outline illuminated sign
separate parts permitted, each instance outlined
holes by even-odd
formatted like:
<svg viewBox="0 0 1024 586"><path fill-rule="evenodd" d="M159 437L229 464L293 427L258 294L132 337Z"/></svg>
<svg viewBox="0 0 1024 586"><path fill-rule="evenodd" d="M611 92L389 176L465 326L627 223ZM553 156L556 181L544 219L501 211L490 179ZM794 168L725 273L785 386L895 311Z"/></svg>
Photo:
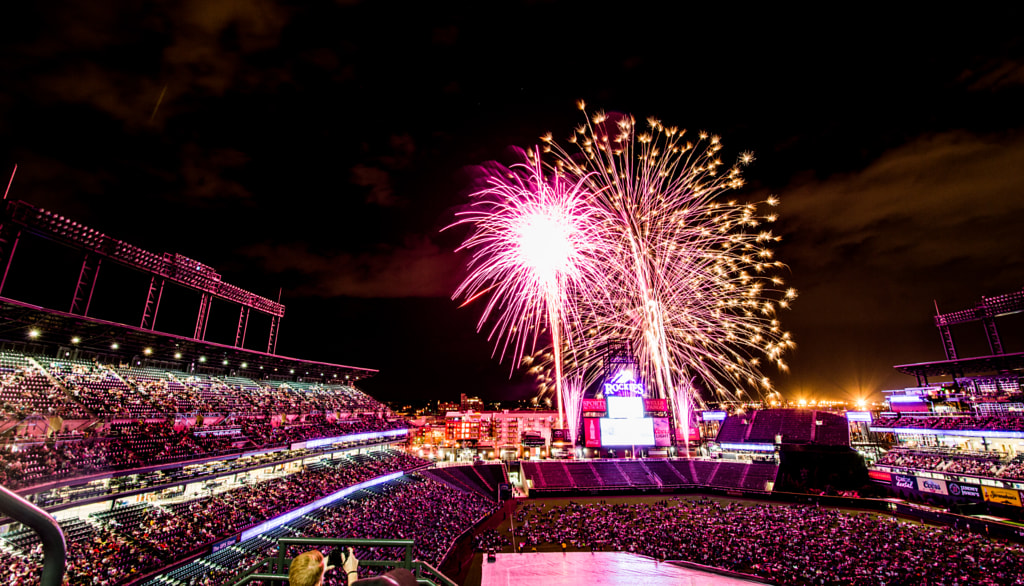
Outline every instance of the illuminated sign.
<svg viewBox="0 0 1024 586"><path fill-rule="evenodd" d="M893 475L893 485L898 488L915 489L915 484L914 477L911 477L899 475Z"/></svg>
<svg viewBox="0 0 1024 586"><path fill-rule="evenodd" d="M667 447L671 445L671 432L670 423L668 418L653 418L653 427L655 446L660 447Z"/></svg>
<svg viewBox="0 0 1024 586"><path fill-rule="evenodd" d="M917 481L918 489L923 492L946 495L948 494L945 480L917 477Z"/></svg>
<svg viewBox="0 0 1024 586"><path fill-rule="evenodd" d="M774 452L776 447L772 444L750 443L728 443L724 442L720 444L721 450L731 451L751 451Z"/></svg>
<svg viewBox="0 0 1024 586"><path fill-rule="evenodd" d="M947 488L950 495L973 498L976 499L982 499L979 487L967 484L963 484L954 482L948 482Z"/></svg>
<svg viewBox="0 0 1024 586"><path fill-rule="evenodd" d="M644 402L645 410L649 412L664 412L668 410L667 399L645 399Z"/></svg>
<svg viewBox="0 0 1024 586"><path fill-rule="evenodd" d="M982 486L984 500L997 503L1021 507L1022 504L1019 493L1015 490L1010 490L996 487Z"/></svg>
<svg viewBox="0 0 1024 586"><path fill-rule="evenodd" d="M847 411L845 415L848 421L855 422L862 422L871 423L872 420L870 412L865 412Z"/></svg>
<svg viewBox="0 0 1024 586"><path fill-rule="evenodd" d="M606 405L604 399L582 399L582 411L587 412L599 412L603 413L606 409Z"/></svg>
<svg viewBox="0 0 1024 586"><path fill-rule="evenodd" d="M601 447L601 429L597 418L584 418L585 443L586 447Z"/></svg>
<svg viewBox="0 0 1024 586"><path fill-rule="evenodd" d="M870 479L886 483L892 483L892 476L889 472L878 470L869 470L868 473ZM952 484L950 488L952 491Z"/></svg>
<svg viewBox="0 0 1024 586"><path fill-rule="evenodd" d="M727 414L725 411L704 411L702 414L702 419L705 421L725 421Z"/></svg>
<svg viewBox="0 0 1024 586"><path fill-rule="evenodd" d="M644 384L636 381L632 372L627 370L620 372L612 378L611 382L604 382L604 393L605 397L614 396L641 397L645 395Z"/></svg>

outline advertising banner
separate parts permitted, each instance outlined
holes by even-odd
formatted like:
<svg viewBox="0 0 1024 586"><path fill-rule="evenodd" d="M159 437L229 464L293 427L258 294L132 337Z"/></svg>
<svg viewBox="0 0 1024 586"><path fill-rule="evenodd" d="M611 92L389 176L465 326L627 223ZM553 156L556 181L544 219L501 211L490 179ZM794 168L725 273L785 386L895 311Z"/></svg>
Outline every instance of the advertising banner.
<svg viewBox="0 0 1024 586"><path fill-rule="evenodd" d="M892 474L888 472L879 470L869 470L868 473L869 477L873 480L879 481L888 484L892 484Z"/></svg>
<svg viewBox="0 0 1024 586"><path fill-rule="evenodd" d="M895 475L892 476L893 480L893 486L897 488L912 489L916 489L916 485L913 477L909 476Z"/></svg>
<svg viewBox="0 0 1024 586"><path fill-rule="evenodd" d="M606 402L602 399L582 399L582 412L597 412L604 413L606 410Z"/></svg>
<svg viewBox="0 0 1024 586"><path fill-rule="evenodd" d="M981 500L982 496L980 487L973 485L954 482L948 482L947 485L948 491L950 495Z"/></svg>
<svg viewBox="0 0 1024 586"><path fill-rule="evenodd" d="M948 494L945 480L926 478L918 477L917 480L918 489L923 492L946 495Z"/></svg>
<svg viewBox="0 0 1024 586"><path fill-rule="evenodd" d="M653 423L655 446L658 447L666 447L671 445L671 430L668 418L653 418Z"/></svg>
<svg viewBox="0 0 1024 586"><path fill-rule="evenodd" d="M596 418L584 418L585 447L601 447L601 436L599 420Z"/></svg>
<svg viewBox="0 0 1024 586"><path fill-rule="evenodd" d="M568 429L552 429L552 443L561 442L570 442L570 434Z"/></svg>
<svg viewBox="0 0 1024 586"><path fill-rule="evenodd" d="M665 412L668 410L667 399L645 399L644 402L645 410L649 412Z"/></svg>
<svg viewBox="0 0 1024 586"><path fill-rule="evenodd" d="M847 411L845 415L848 421L853 422L858 422L871 423L872 421L871 412L863 412Z"/></svg>
<svg viewBox="0 0 1024 586"><path fill-rule="evenodd" d="M1022 503L1018 491L996 487L982 486L984 500L997 503L1021 507Z"/></svg>
<svg viewBox="0 0 1024 586"><path fill-rule="evenodd" d="M680 427L676 426L676 439L678 442L691 441L699 441L700 437L700 433L699 428L695 425L691 425L689 428L689 438L684 437L684 430Z"/></svg>

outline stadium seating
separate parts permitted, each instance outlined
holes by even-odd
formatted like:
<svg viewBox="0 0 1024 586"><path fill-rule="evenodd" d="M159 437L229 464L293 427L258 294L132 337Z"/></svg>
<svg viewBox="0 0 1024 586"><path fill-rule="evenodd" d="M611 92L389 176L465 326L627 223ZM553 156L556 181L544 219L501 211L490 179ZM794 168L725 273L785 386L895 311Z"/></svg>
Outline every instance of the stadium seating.
<svg viewBox="0 0 1024 586"><path fill-rule="evenodd" d="M917 416L905 415L897 417L893 416L880 417L871 424L871 428L907 428L941 430L982 430L1005 431L1024 431L1024 417L1009 414L998 415L975 416L968 414L947 416Z"/></svg>
<svg viewBox="0 0 1024 586"><path fill-rule="evenodd" d="M718 488L766 491L766 481L775 481L779 467L773 463L729 461L725 460L657 459L642 460L597 460L582 462L522 462L522 468L526 477L533 480L533 489L540 492L573 490L592 491L617 490L646 490L686 486L709 486Z"/></svg>
<svg viewBox="0 0 1024 586"><path fill-rule="evenodd" d="M323 461L321 466L214 494L196 496L190 500L159 506L142 503L126 504L82 518L62 519L61 525L69 545L69 574L72 584L92 584L97 571L107 571L108 566L121 581L165 565L199 547L235 534L276 514L285 512L347 486L399 470L411 470L427 463L398 451L384 450L355 458L346 457ZM12 530L0 535L0 540L26 559L39 541L35 533L15 524ZM104 543L103 548L90 547L95 543Z"/></svg>
<svg viewBox="0 0 1024 586"><path fill-rule="evenodd" d="M768 443L809 444L849 446L849 430L847 420L842 416L823 411L800 409L769 409L765 410L730 415L723 421L716 439L721 443Z"/></svg>

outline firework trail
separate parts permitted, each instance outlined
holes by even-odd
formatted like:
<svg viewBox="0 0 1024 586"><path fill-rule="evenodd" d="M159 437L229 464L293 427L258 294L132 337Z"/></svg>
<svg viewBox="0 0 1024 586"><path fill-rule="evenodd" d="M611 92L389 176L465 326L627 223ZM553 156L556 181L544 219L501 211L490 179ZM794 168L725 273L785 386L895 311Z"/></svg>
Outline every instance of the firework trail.
<svg viewBox="0 0 1024 586"><path fill-rule="evenodd" d="M602 239L610 241L601 292L615 293L584 296L575 302L582 321L572 332L584 336L571 339L577 359L575 369L593 375L596 365L586 359L610 341L629 341L646 382L671 403L678 422L687 434L692 410L704 402L692 379L719 395L718 399L733 398L744 388L771 390L770 379L760 374L762 356L784 371L783 352L794 345L788 333L782 331L775 314L795 297L795 289L781 290L783 282L776 274L782 268L769 246L779 238L760 226L775 221L775 213L759 214L757 204L720 200L724 192L742 187L741 167L754 159L745 152L733 166L723 169L720 138L702 132L692 141L684 139L685 131L650 118L641 132L632 117L597 113L576 129L568 142L578 148L571 154L545 135L545 151L555 157L550 167L567 178L581 182L581 190L594 194L607 219ZM772 208L779 202L772 196L762 203Z"/></svg>
<svg viewBox="0 0 1024 586"><path fill-rule="evenodd" d="M551 335L560 428L564 426L562 376L563 346L583 336L574 330L582 321L574 301L587 296L582 290L593 291L601 276L607 252L602 253L603 210L594 205L594 196L585 189L586 172L573 180L556 173L546 174L538 154L530 151L526 162L491 174L487 180L488 186L472 195L472 202L452 226L464 224L472 226L472 231L459 249L472 251L468 275L456 290L452 298L487 299L477 329L494 320L487 338L495 342L495 351L502 359L510 355L514 364L518 364L526 353L535 351L542 326L546 324Z"/></svg>

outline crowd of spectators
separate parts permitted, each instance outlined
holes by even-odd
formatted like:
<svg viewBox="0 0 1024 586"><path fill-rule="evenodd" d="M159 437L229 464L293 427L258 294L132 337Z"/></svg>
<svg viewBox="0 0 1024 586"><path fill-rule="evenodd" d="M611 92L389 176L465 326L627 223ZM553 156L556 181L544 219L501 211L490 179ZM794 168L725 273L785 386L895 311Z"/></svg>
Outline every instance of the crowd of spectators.
<svg viewBox="0 0 1024 586"><path fill-rule="evenodd" d="M83 406L71 401L64 389L50 381L41 369L19 356L0 354L0 420L21 420L34 414L49 417L55 416L66 418L84 417L88 414Z"/></svg>
<svg viewBox="0 0 1024 586"><path fill-rule="evenodd" d="M205 435L203 425L176 429L172 420L153 422L141 421L111 424L82 434L35 443L19 442L0 444L0 483L11 488L20 488L55 480L114 470L125 470L147 465L171 463L289 445L311 439L342 436L371 431L381 431L405 427L402 421L383 418L376 414L336 419L323 415L312 415L290 422L273 421L270 417L237 419L238 435Z"/></svg>
<svg viewBox="0 0 1024 586"><path fill-rule="evenodd" d="M386 412L386 408L371 397L348 385L273 381L257 381L240 377L218 377L140 367L115 367L89 361L66 359L57 360L11 353L0 353L0 420L20 420L33 415L58 416L64 419L117 418L157 418L178 413L254 415L312 413Z"/></svg>
<svg viewBox="0 0 1024 586"><path fill-rule="evenodd" d="M908 415L879 417L871 424L871 428L905 428L943 430L980 430L1003 431L1024 431L1024 417L1013 415L987 415L979 416L966 414L954 416L912 416Z"/></svg>
<svg viewBox="0 0 1024 586"><path fill-rule="evenodd" d="M967 455L942 452L930 452L923 450L892 449L876 462L877 465L943 472L954 474L964 474L985 477L1024 480L1024 458L1019 456L1007 461L996 455Z"/></svg>
<svg viewBox="0 0 1024 586"><path fill-rule="evenodd" d="M324 510L315 522L303 528L301 534L305 537L334 537L380 539L411 539L415 540L414 557L436 567L440 565L456 538L480 520L496 510L498 504L479 495L453 488L440 482L417 476L414 482L383 485L374 497L346 501ZM379 559L380 552L356 550L358 559Z"/></svg>
<svg viewBox="0 0 1024 586"><path fill-rule="evenodd" d="M404 453L390 450L357 457L322 461L317 467L190 500L161 506L146 506L138 516L130 516L130 522L119 521L116 514L103 517L94 515L89 518L62 521L68 540L68 575L70 584L116 584L169 564L212 542L235 534L281 513L286 512L346 487L393 472L422 466L426 462ZM22 556L10 556L12 572L19 576L26 567L38 572L38 546L33 546ZM75 529L68 528L74 522Z"/></svg>
<svg viewBox="0 0 1024 586"><path fill-rule="evenodd" d="M746 504L677 497L652 504L611 504L595 501L548 507L543 503L525 503L517 511L514 537L521 550L542 545L564 545L581 550L607 550L632 552L664 560L683 560L761 576L781 584L805 585L958 584L1024 584L1024 548L1019 544L995 540L949 527L933 527L865 513L853 514L807 505Z"/></svg>
<svg viewBox="0 0 1024 586"><path fill-rule="evenodd" d="M300 528L288 530L280 536L299 537L400 539L412 539L415 543L413 557L438 567L457 538L482 518L494 512L497 505L485 498L414 474L345 498L333 505L309 514L311 521ZM216 564L199 561L202 570L191 574L187 580L178 582L190 586L214 586L233 583L237 573L250 567L258 561L277 554L277 543L254 539L238 545L248 554L225 566L223 559L218 559ZM355 548L355 556L361 560L402 559L404 548ZM323 586L344 586L347 582L343 572L327 571ZM379 574L380 567L362 570L360 574ZM286 557L292 557L310 546L296 547ZM326 556L329 548L321 548L321 552Z"/></svg>
<svg viewBox="0 0 1024 586"><path fill-rule="evenodd" d="M320 384L272 381L259 382L238 377L218 377L144 368L114 368L95 363L76 361L57 361L48 363L48 371L51 377L70 392L71 396L98 415L109 417L139 417L165 415L177 413L208 414L212 413L246 415L277 413L342 412L364 411L381 412L387 410L380 403L351 386L340 384Z"/></svg>

